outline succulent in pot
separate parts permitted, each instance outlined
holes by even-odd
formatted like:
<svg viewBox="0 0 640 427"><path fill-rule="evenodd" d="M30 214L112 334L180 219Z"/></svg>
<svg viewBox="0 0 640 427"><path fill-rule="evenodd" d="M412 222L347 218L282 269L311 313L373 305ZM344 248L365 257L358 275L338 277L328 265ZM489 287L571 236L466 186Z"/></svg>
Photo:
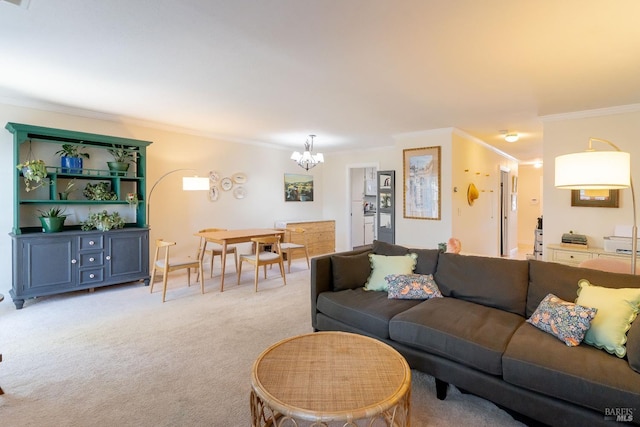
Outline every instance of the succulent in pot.
<svg viewBox="0 0 640 427"><path fill-rule="evenodd" d="M39 210L40 216L39 218L42 226L43 232L47 233L58 232L63 230L64 223L66 219L65 210L61 208L57 207L53 207L46 210Z"/></svg>

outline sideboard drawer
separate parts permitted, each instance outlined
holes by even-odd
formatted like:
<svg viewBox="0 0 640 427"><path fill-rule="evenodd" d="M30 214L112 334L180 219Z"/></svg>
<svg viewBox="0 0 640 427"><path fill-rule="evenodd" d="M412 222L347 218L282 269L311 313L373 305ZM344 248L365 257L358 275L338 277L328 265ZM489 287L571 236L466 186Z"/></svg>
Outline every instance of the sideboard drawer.
<svg viewBox="0 0 640 427"><path fill-rule="evenodd" d="M576 265L580 264L583 261L592 258L592 254L587 252L571 251L559 251L555 250L553 257L553 261L565 264Z"/></svg>

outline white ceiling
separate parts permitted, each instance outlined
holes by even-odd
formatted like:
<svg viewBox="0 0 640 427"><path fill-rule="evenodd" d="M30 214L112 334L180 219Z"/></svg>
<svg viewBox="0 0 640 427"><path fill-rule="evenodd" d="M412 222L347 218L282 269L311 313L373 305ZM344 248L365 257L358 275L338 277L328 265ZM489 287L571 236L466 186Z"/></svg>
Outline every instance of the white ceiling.
<svg viewBox="0 0 640 427"><path fill-rule="evenodd" d="M541 157L542 126L538 116L640 103L640 0L631 0L279 0L31 0L26 8L0 0L0 101L78 109L155 122L229 140L261 142L300 148L307 134L316 133L316 151L329 151L390 145L397 134L454 126L526 162ZM501 129L521 133L519 142L509 144L501 140Z"/></svg>

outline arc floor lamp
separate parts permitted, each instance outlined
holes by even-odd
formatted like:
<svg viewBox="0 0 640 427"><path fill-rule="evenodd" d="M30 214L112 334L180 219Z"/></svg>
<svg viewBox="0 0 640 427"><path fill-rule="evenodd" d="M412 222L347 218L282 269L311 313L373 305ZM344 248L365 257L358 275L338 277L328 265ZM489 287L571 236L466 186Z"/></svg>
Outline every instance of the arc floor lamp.
<svg viewBox="0 0 640 427"><path fill-rule="evenodd" d="M182 178L183 183L182 186L183 191L209 191L209 178L205 177L191 176L186 176ZM150 210L150 203L153 192L157 185L166 177L171 174L182 171L197 171L194 169L184 168L169 171L156 180L151 188L147 197L147 204L146 208L147 214L147 221L146 219L147 226L149 226Z"/></svg>
<svg viewBox="0 0 640 427"><path fill-rule="evenodd" d="M621 151L619 147L610 141L598 138L590 138L587 151L558 156L555 160L555 187L564 189L581 190L605 190L630 188L632 198L633 212L631 270L631 274L636 274L637 244L637 221L635 193L631 176L630 157L629 153ZM596 151L592 145L593 141L607 144L616 151Z"/></svg>

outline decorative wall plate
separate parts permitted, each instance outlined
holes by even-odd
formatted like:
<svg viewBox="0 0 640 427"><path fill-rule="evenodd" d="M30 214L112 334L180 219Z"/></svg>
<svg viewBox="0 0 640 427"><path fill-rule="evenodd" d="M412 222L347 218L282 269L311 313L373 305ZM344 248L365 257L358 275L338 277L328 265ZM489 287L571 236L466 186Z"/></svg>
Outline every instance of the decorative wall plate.
<svg viewBox="0 0 640 427"><path fill-rule="evenodd" d="M239 186L234 189L233 194L236 199L243 199L246 195L246 191L244 187L240 186Z"/></svg>
<svg viewBox="0 0 640 427"><path fill-rule="evenodd" d="M220 174L216 171L210 171L209 173L209 177L210 181L214 184L217 184L220 179Z"/></svg>
<svg viewBox="0 0 640 427"><path fill-rule="evenodd" d="M246 183L247 179L247 177L245 173L234 173L236 174L232 175L232 179L235 183L239 184L243 184Z"/></svg>
<svg viewBox="0 0 640 427"><path fill-rule="evenodd" d="M215 201L218 199L219 193L218 187L214 186L210 188L209 193L209 197L210 201Z"/></svg>
<svg viewBox="0 0 640 427"><path fill-rule="evenodd" d="M227 177L224 177L220 182L220 183L222 190L227 191L228 191L233 187L233 183L231 179Z"/></svg>

